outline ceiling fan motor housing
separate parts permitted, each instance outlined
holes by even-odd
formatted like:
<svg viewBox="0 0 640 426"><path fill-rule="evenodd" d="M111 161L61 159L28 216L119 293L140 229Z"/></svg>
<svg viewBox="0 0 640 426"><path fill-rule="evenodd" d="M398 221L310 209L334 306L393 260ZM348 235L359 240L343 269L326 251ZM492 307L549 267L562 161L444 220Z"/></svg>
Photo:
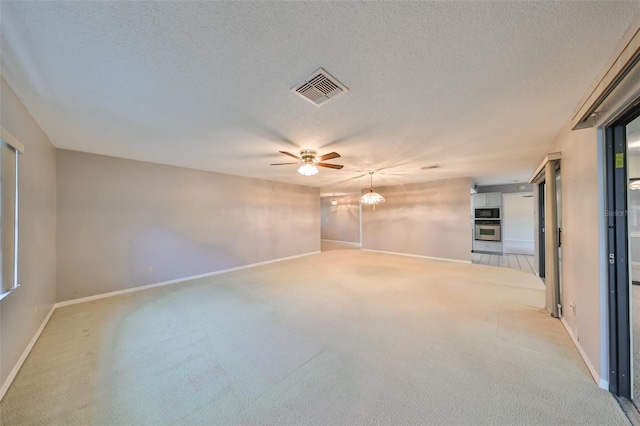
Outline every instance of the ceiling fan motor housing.
<svg viewBox="0 0 640 426"><path fill-rule="evenodd" d="M316 158L317 154L317 151L309 149L305 149L300 151L300 155L304 163L312 163L317 162Z"/></svg>

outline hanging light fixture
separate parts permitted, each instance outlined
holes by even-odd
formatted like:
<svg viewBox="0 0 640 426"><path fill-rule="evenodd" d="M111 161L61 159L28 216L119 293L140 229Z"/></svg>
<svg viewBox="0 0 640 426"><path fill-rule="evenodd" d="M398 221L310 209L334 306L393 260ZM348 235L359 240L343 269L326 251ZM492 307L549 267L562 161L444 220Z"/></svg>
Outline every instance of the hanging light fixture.
<svg viewBox="0 0 640 426"><path fill-rule="evenodd" d="M335 193L333 196L333 198L330 203L333 206L337 206L338 204L338 202L335 197Z"/></svg>
<svg viewBox="0 0 640 426"><path fill-rule="evenodd" d="M375 210L375 206L385 201L385 198L379 194L373 191L372 181L373 171L369 171L371 181L370 184L370 191L367 193L361 196L360 200L361 204L366 205L372 205Z"/></svg>

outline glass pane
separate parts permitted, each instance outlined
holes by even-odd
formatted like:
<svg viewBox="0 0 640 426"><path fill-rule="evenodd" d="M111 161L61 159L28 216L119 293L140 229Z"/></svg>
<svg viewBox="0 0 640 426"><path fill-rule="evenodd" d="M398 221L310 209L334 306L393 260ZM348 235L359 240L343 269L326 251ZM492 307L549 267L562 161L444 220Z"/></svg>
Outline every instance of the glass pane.
<svg viewBox="0 0 640 426"><path fill-rule="evenodd" d="M640 283L640 189L636 189L634 182L640 178L640 118L637 118L626 127L627 139L627 156L629 184L628 199L628 217L630 252L632 262L632 281Z"/></svg>
<svg viewBox="0 0 640 426"><path fill-rule="evenodd" d="M482 228L478 231L480 231L480 235L486 235L495 236L496 231L493 229L482 229Z"/></svg>
<svg viewBox="0 0 640 426"><path fill-rule="evenodd" d="M632 398L636 406L640 406L640 360L638 356L640 352L640 310L640 272L640 178L640 162L640 116L626 126L628 182L628 212L628 238L631 275L631 301L630 312L631 322L630 326L632 350L631 356L632 364Z"/></svg>
<svg viewBox="0 0 640 426"><path fill-rule="evenodd" d="M0 140L0 224L4 224L4 219L3 206L5 205L4 201L4 197L3 184L5 180L4 175L4 169L3 165L4 161L5 143L1 138ZM0 226L0 280L2 280L0 283L0 293L4 292L9 289L5 286L4 277L4 254L5 250L3 242L4 242L4 234L3 230L4 226Z"/></svg>

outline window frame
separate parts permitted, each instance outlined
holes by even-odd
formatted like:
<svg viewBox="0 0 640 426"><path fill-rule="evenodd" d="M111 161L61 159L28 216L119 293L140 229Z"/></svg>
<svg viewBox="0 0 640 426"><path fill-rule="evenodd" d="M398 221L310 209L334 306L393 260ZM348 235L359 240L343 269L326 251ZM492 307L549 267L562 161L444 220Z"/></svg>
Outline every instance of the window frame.
<svg viewBox="0 0 640 426"><path fill-rule="evenodd" d="M8 131L0 125L0 149L3 149L2 144L6 144L11 149L15 150L15 183L13 204L14 206L14 242L13 246L14 254L14 271L13 282L10 288L5 288L3 278L0 279L0 300L2 300L20 286L18 278L19 269L18 271L19 261L18 257L19 249L19 186L19 156L24 153L24 145ZM0 232L0 243L2 237ZM5 225L2 220L2 226ZM0 267L0 272L3 270Z"/></svg>

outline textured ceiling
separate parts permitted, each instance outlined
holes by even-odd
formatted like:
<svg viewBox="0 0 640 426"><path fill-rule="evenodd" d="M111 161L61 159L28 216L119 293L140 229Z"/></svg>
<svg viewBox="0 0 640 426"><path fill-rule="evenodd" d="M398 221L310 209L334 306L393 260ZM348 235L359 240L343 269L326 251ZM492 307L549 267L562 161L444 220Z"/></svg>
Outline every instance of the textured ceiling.
<svg viewBox="0 0 640 426"><path fill-rule="evenodd" d="M354 192L368 185L367 169L381 170L373 179L377 186L472 175L482 185L526 179L639 13L640 2L258 2L1 2L1 72L56 147L320 187L324 193ZM321 66L348 87L350 92L318 109L289 90ZM339 152L343 157L329 162L344 164L342 171L325 169L311 179L296 174L296 166L268 166L288 159L277 151L297 152L302 148ZM423 172L419 167L438 163L442 168Z"/></svg>

